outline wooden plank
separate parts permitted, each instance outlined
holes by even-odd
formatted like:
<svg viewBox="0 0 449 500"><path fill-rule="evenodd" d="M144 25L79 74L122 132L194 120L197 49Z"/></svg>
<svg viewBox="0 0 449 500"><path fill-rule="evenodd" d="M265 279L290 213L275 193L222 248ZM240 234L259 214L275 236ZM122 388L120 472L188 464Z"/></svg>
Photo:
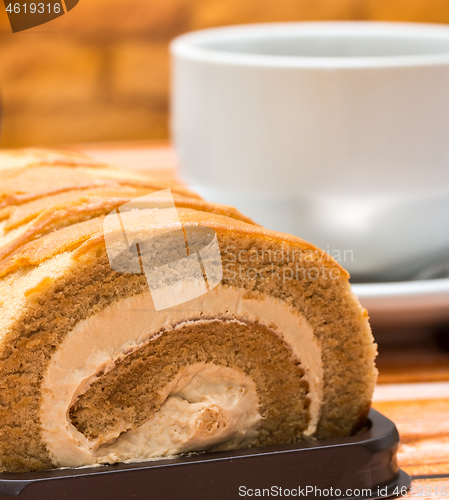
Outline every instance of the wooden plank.
<svg viewBox="0 0 449 500"><path fill-rule="evenodd" d="M398 454L399 466L411 475L449 474L449 398L443 399L424 399L397 401L383 401L375 400L373 407L395 422L401 437L401 443Z"/></svg>
<svg viewBox="0 0 449 500"><path fill-rule="evenodd" d="M423 400L434 400L438 399L445 400L449 400L449 382L437 382L433 383L423 383L385 384L387 385L378 384L374 393L374 402L386 402L413 401L417 402Z"/></svg>
<svg viewBox="0 0 449 500"><path fill-rule="evenodd" d="M99 143L72 145L67 145L66 148L84 153L101 161L115 165L122 168L127 168L141 172L157 178L161 180L173 180L176 176L175 172L176 160L175 152L166 142L158 141L136 141L130 142L125 141L117 143Z"/></svg>

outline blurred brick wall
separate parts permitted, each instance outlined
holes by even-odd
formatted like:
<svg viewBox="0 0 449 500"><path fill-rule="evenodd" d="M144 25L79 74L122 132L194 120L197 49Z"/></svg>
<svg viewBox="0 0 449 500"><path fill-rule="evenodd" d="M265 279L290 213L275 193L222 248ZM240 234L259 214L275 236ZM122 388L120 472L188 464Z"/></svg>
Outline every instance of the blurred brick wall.
<svg viewBox="0 0 449 500"><path fill-rule="evenodd" d="M186 31L220 25L255 22L309 20L393 20L449 23L449 0L128 0L80 0L79 5L67 14L45 25L12 35L4 7L0 3L0 91L2 106L2 146L13 146L92 141L163 138L168 136L167 117L168 113L169 69L168 44L173 37Z"/></svg>

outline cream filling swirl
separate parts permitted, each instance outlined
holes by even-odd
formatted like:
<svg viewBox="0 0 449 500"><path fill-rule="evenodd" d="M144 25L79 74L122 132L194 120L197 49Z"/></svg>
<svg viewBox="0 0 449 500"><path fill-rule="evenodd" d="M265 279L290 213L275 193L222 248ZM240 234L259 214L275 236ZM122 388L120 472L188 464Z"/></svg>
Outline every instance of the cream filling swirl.
<svg viewBox="0 0 449 500"><path fill-rule="evenodd" d="M100 463L144 459L210 447L231 440L238 440L243 445L255 439L260 418L256 388L248 376L239 371L213 365L201 366L195 365L177 376L164 391L165 402L155 416L138 428L124 432L119 429L105 440L90 441L72 425L69 416L70 408L98 377L112 369L120 359L150 341L152 337L163 329L170 331L180 324L202 318L220 318L227 321L242 321L257 322L274 330L290 347L294 355L300 362L309 385L310 421L304 435L313 435L318 424L323 391L322 385L323 375L320 346L309 323L301 314L282 300L269 296L248 294L245 290L219 285L207 293L180 306L157 311L153 308L149 292L121 300L76 325L52 357L44 375L41 408L42 438L56 466L72 467ZM204 415L214 411L218 420L227 424L208 433L200 426ZM203 394L198 400L198 387L203 387Z"/></svg>
<svg viewBox="0 0 449 500"><path fill-rule="evenodd" d="M109 444L102 445L95 451L99 461L112 463L126 461L136 461L186 452L203 450L222 443L226 443L226 447L249 446L256 440L261 416L258 410L259 403L254 382L246 375L238 370L212 364L200 363L184 367L164 390L166 398L160 409L146 422L137 428L123 433Z"/></svg>

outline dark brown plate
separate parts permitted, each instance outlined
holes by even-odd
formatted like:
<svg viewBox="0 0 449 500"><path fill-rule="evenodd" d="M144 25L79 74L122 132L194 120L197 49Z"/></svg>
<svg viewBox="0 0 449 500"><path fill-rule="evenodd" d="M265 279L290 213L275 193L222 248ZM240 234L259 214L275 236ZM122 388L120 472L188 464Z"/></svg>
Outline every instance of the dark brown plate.
<svg viewBox="0 0 449 500"><path fill-rule="evenodd" d="M172 500L233 499L255 497L276 497L295 496L311 498L341 499L358 498L379 498L405 492L410 485L411 478L397 467L396 454L400 438L394 423L375 410L371 410L366 432L353 437L262 448L256 448L226 452L206 453L134 464L122 464L89 468L53 470L49 471L17 474L7 473L0 474L0 500L12 499L35 500L149 500Z"/></svg>

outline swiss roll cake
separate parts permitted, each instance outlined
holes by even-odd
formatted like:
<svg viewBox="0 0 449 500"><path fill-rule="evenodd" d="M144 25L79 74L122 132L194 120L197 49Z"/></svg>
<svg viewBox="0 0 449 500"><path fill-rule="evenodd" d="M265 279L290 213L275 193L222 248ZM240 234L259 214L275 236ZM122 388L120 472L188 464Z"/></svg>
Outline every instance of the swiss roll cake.
<svg viewBox="0 0 449 500"><path fill-rule="evenodd" d="M375 365L376 350L366 313L351 290L348 273L328 254L300 238L264 229L231 207L210 203L176 183L163 183L130 171L117 169L75 153L25 149L0 153L0 467L2 471L24 471L141 461L193 452L225 450L349 436L361 430L365 425L377 376Z"/></svg>

